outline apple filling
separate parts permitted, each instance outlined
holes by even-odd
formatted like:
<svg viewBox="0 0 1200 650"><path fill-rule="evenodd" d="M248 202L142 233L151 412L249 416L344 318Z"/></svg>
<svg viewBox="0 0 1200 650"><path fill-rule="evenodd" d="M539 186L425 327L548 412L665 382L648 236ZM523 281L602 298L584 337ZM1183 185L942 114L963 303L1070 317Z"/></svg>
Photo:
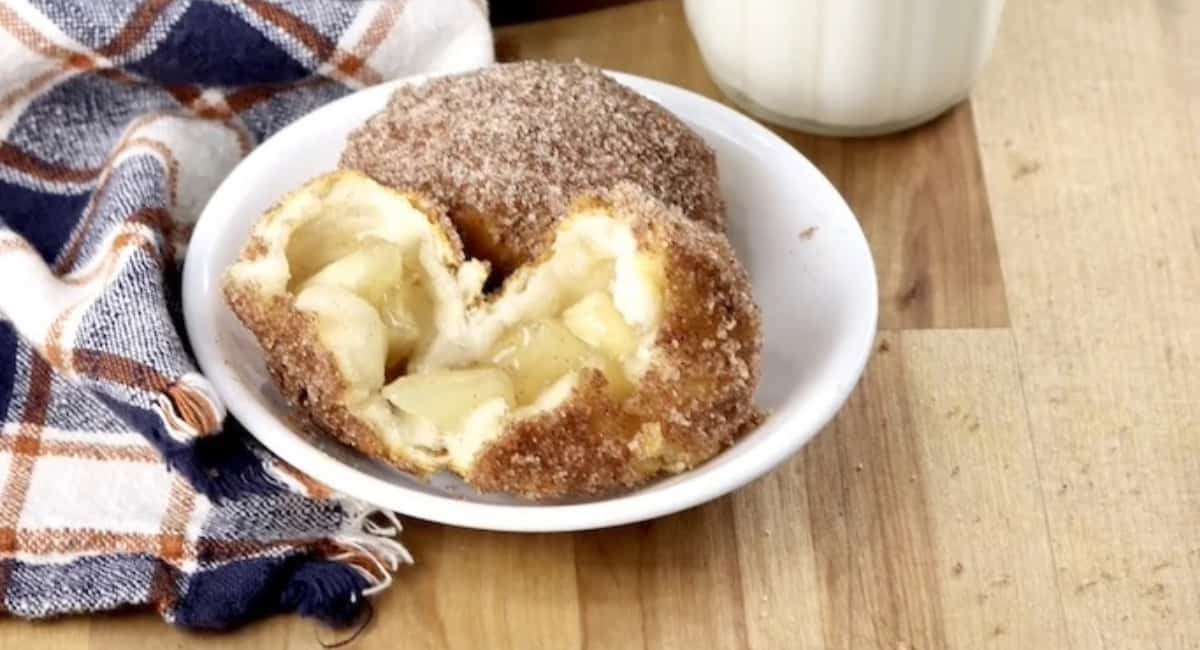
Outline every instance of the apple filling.
<svg viewBox="0 0 1200 650"><path fill-rule="evenodd" d="M257 233L276 254L237 263L231 270L230 279L254 279L261 288L267 275L284 275L272 281L297 311L313 315L319 345L332 356L344 382L339 401L355 416L366 422L391 454L428 471L444 467L466 474L479 452L512 422L551 410L570 397L582 374L592 368L604 376L607 395L617 402L631 394L650 362L661 311L661 263L656 254L639 249L631 225L598 210L575 215L560 226L551 249L541 262L516 271L493 297L483 294L487 265L474 259L458 264L453 247L439 225L397 193L384 202L376 195L370 203L350 196L313 202L262 225Z"/></svg>

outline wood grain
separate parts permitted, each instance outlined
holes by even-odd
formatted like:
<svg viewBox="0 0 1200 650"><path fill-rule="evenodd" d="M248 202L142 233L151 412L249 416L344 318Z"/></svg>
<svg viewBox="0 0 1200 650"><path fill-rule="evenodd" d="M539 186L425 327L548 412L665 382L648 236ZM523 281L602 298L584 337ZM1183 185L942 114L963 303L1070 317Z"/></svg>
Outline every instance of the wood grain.
<svg viewBox="0 0 1200 650"><path fill-rule="evenodd" d="M1093 2L1086 21L1068 7L1012 3L996 60L978 92L977 110L985 170L998 220L996 225L1026 397L1071 647L1194 647L1200 637L1197 527L1200 522L1200 409L1196 363L1200 345L1200 157L1197 134L1198 69L1194 35L1200 30L1200 9L1193 2Z"/></svg>
<svg viewBox="0 0 1200 650"><path fill-rule="evenodd" d="M756 614L748 616L750 647L877 648L1006 648L1061 647L1062 622L1034 459L1021 398L1014 343L1008 331L889 332L880 337L878 350L859 389L833 426L807 447L800 457L734 497L744 600ZM945 376L957 378L947 389Z"/></svg>
<svg viewBox="0 0 1200 650"><path fill-rule="evenodd" d="M394 633L372 636L370 641L389 648L396 640L412 636L429 647L462 648L574 648L582 644L573 544L571 536L498 534L421 524L412 549L423 560L415 579L420 583L416 595L398 588L380 608L380 613L396 612L402 620L383 624Z"/></svg>
<svg viewBox="0 0 1200 650"><path fill-rule="evenodd" d="M767 477L725 499L655 522L575 535L521 536L481 533L410 521L406 539L420 561L377 601L377 620L355 648L556 648L1055 649L1200 648L1200 373L1200 57L1196 53L1200 6L1175 0L1095 0L1087 5L1011 0L996 54L971 104L920 130L887 138L845 142L778 131L818 164L846 194L869 234L881 276L884 333L863 381L839 417L800 454ZM677 1L652 1L612 10L501 30L497 39L504 57L576 58L669 81L720 99L700 63ZM316 648L329 632L297 619L275 618L230 636L195 635L168 628L147 613L37 623L0 623L0 647L124 648L150 640L163 647Z"/></svg>
<svg viewBox="0 0 1200 650"><path fill-rule="evenodd" d="M732 500L725 499L650 523L575 534L575 558L585 647L604 648L746 647L747 637L739 568L728 559L737 557L737 532L733 524Z"/></svg>
<svg viewBox="0 0 1200 650"><path fill-rule="evenodd" d="M86 618L52 623L34 623L16 620L5 620L0 628L0 650L24 650L41 647L51 648L80 649L88 647L90 623Z"/></svg>
<svg viewBox="0 0 1200 650"><path fill-rule="evenodd" d="M894 338L884 336L870 368L850 402L831 429L810 445L805 454L804 477L809 492L811 533L817 562L823 616L822 627L826 648L883 647L905 644L916 647L945 647L945 621L938 595L940 587L931 532L931 514L928 510L912 404L904 382L905 357Z"/></svg>
<svg viewBox="0 0 1200 650"><path fill-rule="evenodd" d="M1039 486L1036 455L1029 435L1015 341L1009 331L904 332L897 347L903 359L903 381L911 408L910 418L925 506L930 515L931 571L936 573L946 645L929 647L970 648L1065 648L1063 611L1056 583L1052 550L1046 533L1044 500Z"/></svg>
<svg viewBox="0 0 1200 650"><path fill-rule="evenodd" d="M899 329L1007 327L1007 305L970 106L964 103L932 123L901 134L869 139L831 139L774 129L812 160L844 195L864 228L877 264L880 283L880 326Z"/></svg>

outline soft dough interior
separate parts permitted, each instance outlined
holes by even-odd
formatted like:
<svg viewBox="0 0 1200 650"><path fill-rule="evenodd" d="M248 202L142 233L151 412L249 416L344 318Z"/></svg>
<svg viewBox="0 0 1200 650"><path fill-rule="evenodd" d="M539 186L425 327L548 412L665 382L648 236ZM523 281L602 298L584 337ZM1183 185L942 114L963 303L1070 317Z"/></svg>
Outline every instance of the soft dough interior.
<svg viewBox="0 0 1200 650"><path fill-rule="evenodd" d="M315 315L319 343L330 351L347 383L342 399L353 414L368 422L391 453L427 469L449 467L466 474L478 453L513 421L551 410L568 398L585 367L603 372L610 397L618 401L630 394L649 364L661 311L661 264L655 255L639 249L631 225L598 209L574 215L561 225L548 255L539 263L516 271L493 297L483 295L487 264L473 259L455 266L452 250L441 228L399 194L387 192L388 197L339 196L336 191L264 226L274 254L247 265L271 265L286 278L274 284L291 297L297 310ZM254 269L241 269L239 274L254 276Z"/></svg>

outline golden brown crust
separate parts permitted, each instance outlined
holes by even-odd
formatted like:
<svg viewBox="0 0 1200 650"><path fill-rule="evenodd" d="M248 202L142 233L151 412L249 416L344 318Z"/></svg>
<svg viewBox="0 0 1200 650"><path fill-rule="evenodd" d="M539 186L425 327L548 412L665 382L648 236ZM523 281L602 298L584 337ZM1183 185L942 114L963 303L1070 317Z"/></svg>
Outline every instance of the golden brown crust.
<svg viewBox="0 0 1200 650"><path fill-rule="evenodd" d="M631 487L645 478L636 471L628 441L623 434L636 426L605 393L606 380L599 371L589 370L583 374L574 392L562 405L546 413L512 423L500 438L479 455L467 481L482 491L510 493L534 499L601 494L622 487Z"/></svg>
<svg viewBox="0 0 1200 650"><path fill-rule="evenodd" d="M383 456L384 452L379 440L339 402L347 386L331 353L317 344L315 316L297 311L284 296L275 296L265 299L248 286L226 283L224 289L226 301L237 316L256 337L263 350L268 370L289 405L324 431L335 434L340 440L372 456Z"/></svg>
<svg viewBox="0 0 1200 650"><path fill-rule="evenodd" d="M720 232L724 227L724 204L718 190L716 157L707 144L680 120L654 102L616 82L596 68L579 63L527 62L499 65L397 89L387 107L350 135L339 165L362 171L390 187L424 192L445 204L470 256L491 261L501 278L537 258L546 239L576 196L584 192L603 191L620 181L633 182L668 204L680 206L684 215Z"/></svg>
<svg viewBox="0 0 1200 650"><path fill-rule="evenodd" d="M618 405L605 394L603 374L591 372L567 401L551 412L514 424L480 456L469 480L481 490L513 493L536 499L602 494L644 483L664 471L675 472L697 466L733 443L738 437L758 423L760 413L752 401L760 374L761 332L760 313L752 297L749 280L725 237L689 221L676 209L668 208L631 184L621 184L609 191L580 198L572 207L573 213L600 209L632 222L643 251L658 251L665 261L664 319L657 338L655 360L630 397ZM647 446L634 442L648 428L661 443Z"/></svg>
<svg viewBox="0 0 1200 650"><path fill-rule="evenodd" d="M635 393L625 404L626 410L646 420L661 419L663 437L672 458L690 468L720 452L757 421L758 411L752 400L761 374L761 317L747 276L726 237L692 225L679 214L631 187L622 185L606 195L613 209L639 214L644 247L660 249L666 256L663 320L656 343L657 356Z"/></svg>

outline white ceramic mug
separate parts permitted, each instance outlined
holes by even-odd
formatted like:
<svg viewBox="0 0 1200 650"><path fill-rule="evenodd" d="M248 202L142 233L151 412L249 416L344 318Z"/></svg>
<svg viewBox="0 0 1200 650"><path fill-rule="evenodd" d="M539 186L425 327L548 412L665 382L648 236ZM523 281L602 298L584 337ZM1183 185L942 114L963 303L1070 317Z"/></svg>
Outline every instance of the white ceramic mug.
<svg viewBox="0 0 1200 650"><path fill-rule="evenodd" d="M833 135L873 135L906 129L934 118L966 97L993 47L1004 0L685 0L687 17L711 76L725 94L745 110L763 119L800 130Z"/></svg>

